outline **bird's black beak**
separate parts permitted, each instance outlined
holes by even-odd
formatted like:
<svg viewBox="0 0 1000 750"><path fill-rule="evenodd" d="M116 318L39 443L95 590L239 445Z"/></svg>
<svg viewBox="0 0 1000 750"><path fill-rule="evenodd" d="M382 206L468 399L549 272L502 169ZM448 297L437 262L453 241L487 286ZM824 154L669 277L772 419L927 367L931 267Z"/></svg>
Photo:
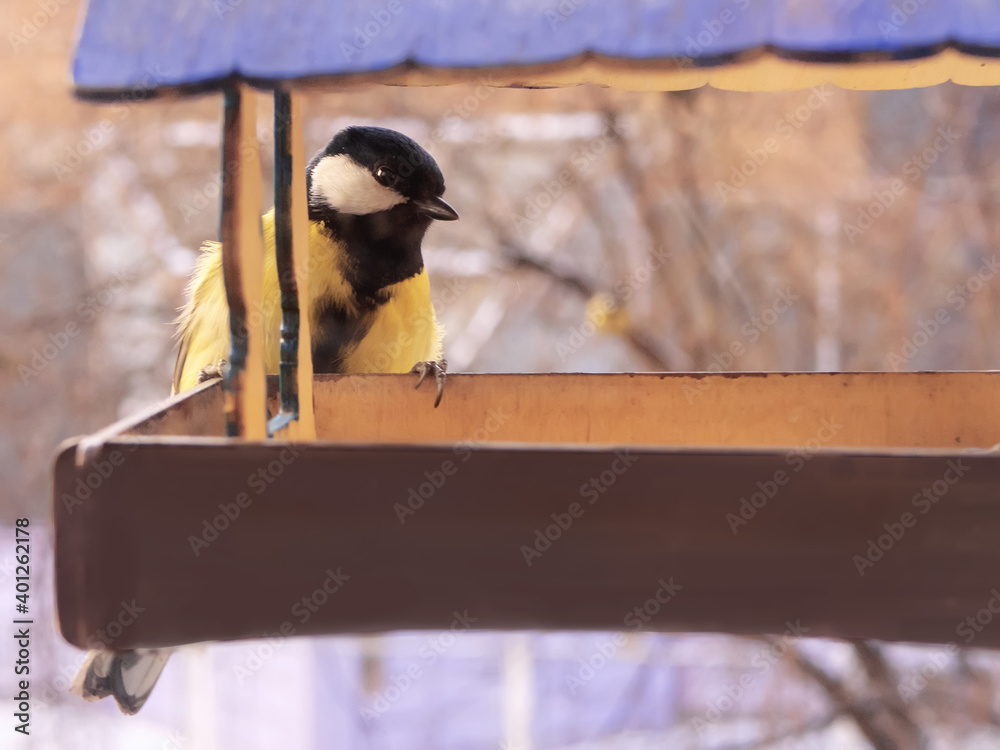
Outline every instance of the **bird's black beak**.
<svg viewBox="0 0 1000 750"><path fill-rule="evenodd" d="M444 221L451 221L459 219L457 212L446 202L440 197L429 199L411 201L419 212L433 219Z"/></svg>

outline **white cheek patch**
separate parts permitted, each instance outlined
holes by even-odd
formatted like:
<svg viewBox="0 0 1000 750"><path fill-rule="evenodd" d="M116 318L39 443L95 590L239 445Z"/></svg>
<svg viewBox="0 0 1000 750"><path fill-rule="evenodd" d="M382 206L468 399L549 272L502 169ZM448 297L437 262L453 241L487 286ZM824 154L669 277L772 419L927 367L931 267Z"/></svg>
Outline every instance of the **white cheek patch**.
<svg viewBox="0 0 1000 750"><path fill-rule="evenodd" d="M355 215L364 215L389 209L408 200L399 193L378 183L367 169L363 168L346 154L323 157L312 170L311 197L323 201L339 212Z"/></svg>

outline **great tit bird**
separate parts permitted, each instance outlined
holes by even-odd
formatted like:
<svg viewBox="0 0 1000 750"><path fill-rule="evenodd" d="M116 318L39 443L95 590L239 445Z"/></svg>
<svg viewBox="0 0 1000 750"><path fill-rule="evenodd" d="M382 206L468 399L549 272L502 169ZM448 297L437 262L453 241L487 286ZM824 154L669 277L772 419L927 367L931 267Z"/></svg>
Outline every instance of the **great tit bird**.
<svg viewBox="0 0 1000 750"><path fill-rule="evenodd" d="M435 316L421 250L422 240L433 219L451 221L459 216L442 198L445 180L435 160L413 140L397 132L377 127L350 127L338 133L307 167L310 311L313 369L318 373L417 372L417 386L432 372L438 384L436 407L444 385L445 363L441 356L442 331ZM187 302L178 320L180 344L172 385L173 393L189 389L206 377L218 374L230 347L229 318L222 273L221 244L207 241L196 264ZM170 648L120 652L95 651L88 655L71 690L91 701L113 695L124 713L133 714L144 704L168 658ZM262 315L266 371L278 373L281 308L275 254L274 209L262 217L265 248L262 303L248 306L248 314Z"/></svg>
<svg viewBox="0 0 1000 750"><path fill-rule="evenodd" d="M397 132L377 127L350 127L337 134L311 161L307 168L309 231L309 273L313 366L315 373L418 372L422 378L433 371L438 383L438 402L444 381L444 366L441 357L442 331L435 317L421 251L422 240L432 220L454 221L459 215L443 200L444 178L434 159L413 140ZM176 393L192 387L229 354L229 321L223 281L220 243L205 243L189 288L189 300L179 318L180 347L172 387ZM278 372L281 306L274 250L274 210L263 216L265 255L262 303L247 310L262 315L266 371Z"/></svg>

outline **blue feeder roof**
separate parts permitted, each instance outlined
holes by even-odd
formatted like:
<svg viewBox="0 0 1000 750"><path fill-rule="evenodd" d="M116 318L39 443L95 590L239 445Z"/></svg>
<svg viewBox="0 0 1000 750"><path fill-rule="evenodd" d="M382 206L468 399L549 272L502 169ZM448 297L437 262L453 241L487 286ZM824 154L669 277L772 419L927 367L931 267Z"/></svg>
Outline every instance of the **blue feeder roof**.
<svg viewBox="0 0 1000 750"><path fill-rule="evenodd" d="M996 0L327 0L180 0L162 3L121 0L90 0L72 70L78 95L93 98L151 95L172 90L186 92L216 88L235 77L265 88L284 82L338 85L362 82L422 84L482 79L487 71L502 85L541 86L594 82L637 88L689 88L707 83L730 88L777 89L814 85L802 65L827 69L820 77L861 88L903 88L951 79L966 83L1000 83L1000 6ZM880 65L882 74L846 74L829 63L850 63L851 67Z"/></svg>

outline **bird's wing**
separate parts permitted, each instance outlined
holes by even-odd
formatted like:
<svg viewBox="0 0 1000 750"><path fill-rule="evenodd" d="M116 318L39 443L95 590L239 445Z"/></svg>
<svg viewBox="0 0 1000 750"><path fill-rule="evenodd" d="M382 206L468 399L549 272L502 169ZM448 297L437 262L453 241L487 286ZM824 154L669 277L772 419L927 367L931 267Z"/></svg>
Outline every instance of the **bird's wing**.
<svg viewBox="0 0 1000 750"><path fill-rule="evenodd" d="M204 245L188 288L187 301L177 320L179 344L179 349L172 380L172 392L176 393L190 389L198 384L198 372L204 367L216 364L227 356L229 344L229 315L222 278L221 245L215 242L209 242Z"/></svg>

